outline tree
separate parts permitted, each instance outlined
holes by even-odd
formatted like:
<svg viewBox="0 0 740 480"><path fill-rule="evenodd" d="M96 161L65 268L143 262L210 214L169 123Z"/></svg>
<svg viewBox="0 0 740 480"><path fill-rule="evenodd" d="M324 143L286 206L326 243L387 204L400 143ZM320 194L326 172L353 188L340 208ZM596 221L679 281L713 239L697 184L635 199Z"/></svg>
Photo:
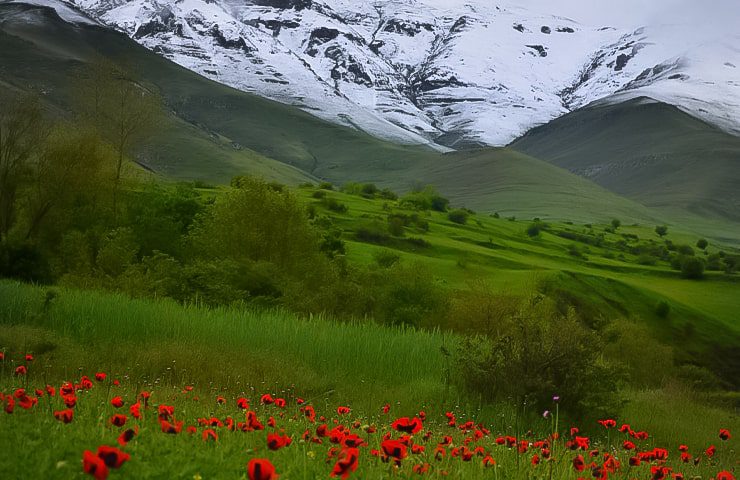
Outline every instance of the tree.
<svg viewBox="0 0 740 480"><path fill-rule="evenodd" d="M681 265L681 273L684 278L691 279L699 279L703 278L704 274L705 265L703 261L699 258L695 257L687 257L682 260Z"/></svg>
<svg viewBox="0 0 740 480"><path fill-rule="evenodd" d="M659 235L661 238L666 235L668 231L668 227L664 225L662 226L656 226L655 229L655 233Z"/></svg>
<svg viewBox="0 0 740 480"><path fill-rule="evenodd" d="M116 213L118 194L122 178L125 158L132 155L135 148L154 133L154 128L162 111L162 103L158 94L142 85L130 71L104 59L98 59L78 80L80 85L79 98L83 119L93 125L106 140L110 142L116 153L113 176L113 209Z"/></svg>
<svg viewBox="0 0 740 480"><path fill-rule="evenodd" d="M708 242L707 240L702 238L697 241L696 246L700 249L705 251L708 246Z"/></svg>
<svg viewBox="0 0 740 480"><path fill-rule="evenodd" d="M618 219L612 219L611 224L614 230L617 230L621 225L621 221Z"/></svg>
<svg viewBox="0 0 740 480"><path fill-rule="evenodd" d="M57 126L47 140L37 161L32 163L27 200L27 211L26 240L36 236L43 223L48 219L55 210L60 213L69 214L72 203L80 203L83 197L93 197L103 184L101 172L105 154L99 139L92 130L70 125L71 126Z"/></svg>
<svg viewBox="0 0 740 480"><path fill-rule="evenodd" d="M20 96L0 106L0 241L6 238L16 219L16 205L17 193L32 158L37 153L46 133L41 108L38 98L30 96Z"/></svg>

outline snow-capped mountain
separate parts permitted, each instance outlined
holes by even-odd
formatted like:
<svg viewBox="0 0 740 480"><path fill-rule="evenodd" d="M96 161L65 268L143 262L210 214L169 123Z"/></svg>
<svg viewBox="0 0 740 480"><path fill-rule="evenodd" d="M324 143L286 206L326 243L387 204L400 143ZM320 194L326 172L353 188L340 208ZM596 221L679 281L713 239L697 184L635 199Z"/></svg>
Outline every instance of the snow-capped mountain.
<svg viewBox="0 0 740 480"><path fill-rule="evenodd" d="M405 143L428 143L438 148L475 144L504 145L536 126L597 100L616 101L646 95L674 105L736 134L740 132L740 34L722 41L703 42L686 26L651 26L624 29L586 26L557 15L557 0L547 15L515 6L513 1L469 0L397 0L375 1L337 0L70 0L72 4L101 22L121 30L146 47L194 71L230 86L294 105L323 118L362 129L374 135Z"/></svg>

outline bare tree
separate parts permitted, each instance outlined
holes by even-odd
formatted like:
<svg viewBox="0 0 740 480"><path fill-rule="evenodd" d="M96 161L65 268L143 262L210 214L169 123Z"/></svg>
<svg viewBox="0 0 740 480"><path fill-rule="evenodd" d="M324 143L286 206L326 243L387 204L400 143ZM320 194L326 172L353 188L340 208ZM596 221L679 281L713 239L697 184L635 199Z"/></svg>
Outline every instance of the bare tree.
<svg viewBox="0 0 740 480"><path fill-rule="evenodd" d="M158 94L147 88L135 78L130 69L125 69L105 59L97 59L82 75L78 83L78 96L83 118L98 130L101 136L109 142L116 151L116 160L113 171L113 202L114 214L117 208L117 199L124 173L125 159L133 155L136 148L154 133L159 116L162 111L162 103Z"/></svg>
<svg viewBox="0 0 740 480"><path fill-rule="evenodd" d="M30 95L23 95L12 100L0 102L0 241L6 238L16 219L16 202L18 190L32 158L38 152L46 132L42 112L38 98Z"/></svg>

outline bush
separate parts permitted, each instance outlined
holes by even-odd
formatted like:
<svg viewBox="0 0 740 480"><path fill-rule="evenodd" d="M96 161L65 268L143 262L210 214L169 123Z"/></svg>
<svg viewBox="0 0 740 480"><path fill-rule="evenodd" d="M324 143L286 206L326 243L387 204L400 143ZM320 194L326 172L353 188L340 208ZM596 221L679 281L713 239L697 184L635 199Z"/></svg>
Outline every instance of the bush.
<svg viewBox="0 0 740 480"><path fill-rule="evenodd" d="M334 198L326 198L321 202L327 209L336 213L348 213L348 207Z"/></svg>
<svg viewBox="0 0 740 480"><path fill-rule="evenodd" d="M315 199L323 199L327 196L327 192L324 190L317 190L313 192L311 196Z"/></svg>
<svg viewBox="0 0 740 480"><path fill-rule="evenodd" d="M402 237L404 234L404 229L406 222L404 218L397 215L390 215L388 218L388 230L391 235L397 237Z"/></svg>
<svg viewBox="0 0 740 480"><path fill-rule="evenodd" d="M638 264L648 266L655 266L657 263L658 259L652 255L651 255L647 253L643 253L638 256L637 261Z"/></svg>
<svg viewBox="0 0 740 480"><path fill-rule="evenodd" d="M334 189L333 184L329 182L321 182L318 186L319 189L324 190L328 190L330 191Z"/></svg>
<svg viewBox="0 0 740 480"><path fill-rule="evenodd" d="M372 221L358 227L355 232L355 235L358 240L365 242L379 244L385 244L389 242L390 236L386 227L378 221Z"/></svg>
<svg viewBox="0 0 740 480"><path fill-rule="evenodd" d="M699 239L696 244L697 248L698 248L705 251L708 246L708 242L707 240L702 238L703 239Z"/></svg>
<svg viewBox="0 0 740 480"><path fill-rule="evenodd" d="M602 353L605 344L598 333L581 325L571 310L565 315L559 314L552 302L537 295L522 301L514 313L497 318L495 324L488 328L487 335L467 337L462 341L456 353L456 364L463 387L490 402L513 400L519 405L525 402L540 411L551 407L554 393L562 398L561 409L575 416L597 416L608 413L613 415L620 403L614 387L622 383L624 376L617 367L603 360Z"/></svg>
<svg viewBox="0 0 740 480"><path fill-rule="evenodd" d="M656 315L660 317L661 318L667 318L670 312L670 304L664 300L661 300L656 306L655 311Z"/></svg>
<svg viewBox="0 0 740 480"><path fill-rule="evenodd" d="M695 257L685 257L681 263L681 273L684 278L691 279L699 279L703 278L704 274L705 266L704 262L700 259Z"/></svg>
<svg viewBox="0 0 740 480"><path fill-rule="evenodd" d="M611 223L612 229L616 231L621 225L621 221L618 219L612 219Z"/></svg>
<svg viewBox="0 0 740 480"><path fill-rule="evenodd" d="M418 210L432 210L441 212L445 212L449 205L449 200L439 194L433 186L428 186L423 189L414 191L401 198L401 205Z"/></svg>
<svg viewBox="0 0 740 480"><path fill-rule="evenodd" d="M373 259L380 267L385 268L389 268L397 264L401 259L399 254L390 250L383 249L385 250L377 250L373 252Z"/></svg>
<svg viewBox="0 0 740 480"><path fill-rule="evenodd" d="M542 230L542 225L538 222L534 222L536 223L532 223L527 229L526 232L528 236L532 238L537 237L539 236Z"/></svg>
<svg viewBox="0 0 740 480"><path fill-rule="evenodd" d="M44 254L39 250L37 246L27 243L15 244L9 244L5 243L0 245L0 277L10 278L30 282L36 282L44 284L52 281L51 269L48 261Z"/></svg>
<svg viewBox="0 0 740 480"><path fill-rule="evenodd" d="M451 222L462 225L466 224L469 217L469 212L465 210L461 209L457 209L448 213L448 218Z"/></svg>
<svg viewBox="0 0 740 480"><path fill-rule="evenodd" d="M664 226L656 226L655 228L655 232L658 236L662 238L663 236L667 235L668 229L668 227L663 225Z"/></svg>
<svg viewBox="0 0 740 480"><path fill-rule="evenodd" d="M694 256L695 252L694 252L693 248L688 245L682 245L678 246L676 251L681 255L686 256Z"/></svg>

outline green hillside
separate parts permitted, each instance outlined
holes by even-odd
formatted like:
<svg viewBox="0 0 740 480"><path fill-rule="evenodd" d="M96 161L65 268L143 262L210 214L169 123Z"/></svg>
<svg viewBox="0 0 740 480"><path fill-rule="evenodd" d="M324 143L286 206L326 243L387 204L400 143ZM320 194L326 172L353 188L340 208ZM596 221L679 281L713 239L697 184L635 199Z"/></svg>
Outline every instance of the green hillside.
<svg viewBox="0 0 740 480"><path fill-rule="evenodd" d="M142 79L162 94L171 112L154 137L140 154L139 162L167 178L225 183L234 175L248 173L295 185L316 177L339 183L357 180L370 181L402 192L420 184L433 184L457 203L479 210L517 215L589 221L605 221L614 216L637 222L656 222L659 217L637 203L626 200L574 175L508 149L491 149L443 154L418 146L402 146L383 141L358 131L325 122L297 109L235 90L208 80L150 52L120 33L92 26L73 26L60 20L52 10L19 4L0 4L0 82L14 89L42 92L48 103L61 112L69 111L75 72L100 55L133 68ZM30 14L38 21L26 22Z"/></svg>
<svg viewBox="0 0 740 480"><path fill-rule="evenodd" d="M736 224L740 219L740 194L737 187L740 183L740 138L730 135L687 114L675 107L644 98L640 98L618 104L601 103L581 109L534 129L512 144L512 148L542 159L580 175L614 192L679 218L688 212L693 218L730 220Z"/></svg>

